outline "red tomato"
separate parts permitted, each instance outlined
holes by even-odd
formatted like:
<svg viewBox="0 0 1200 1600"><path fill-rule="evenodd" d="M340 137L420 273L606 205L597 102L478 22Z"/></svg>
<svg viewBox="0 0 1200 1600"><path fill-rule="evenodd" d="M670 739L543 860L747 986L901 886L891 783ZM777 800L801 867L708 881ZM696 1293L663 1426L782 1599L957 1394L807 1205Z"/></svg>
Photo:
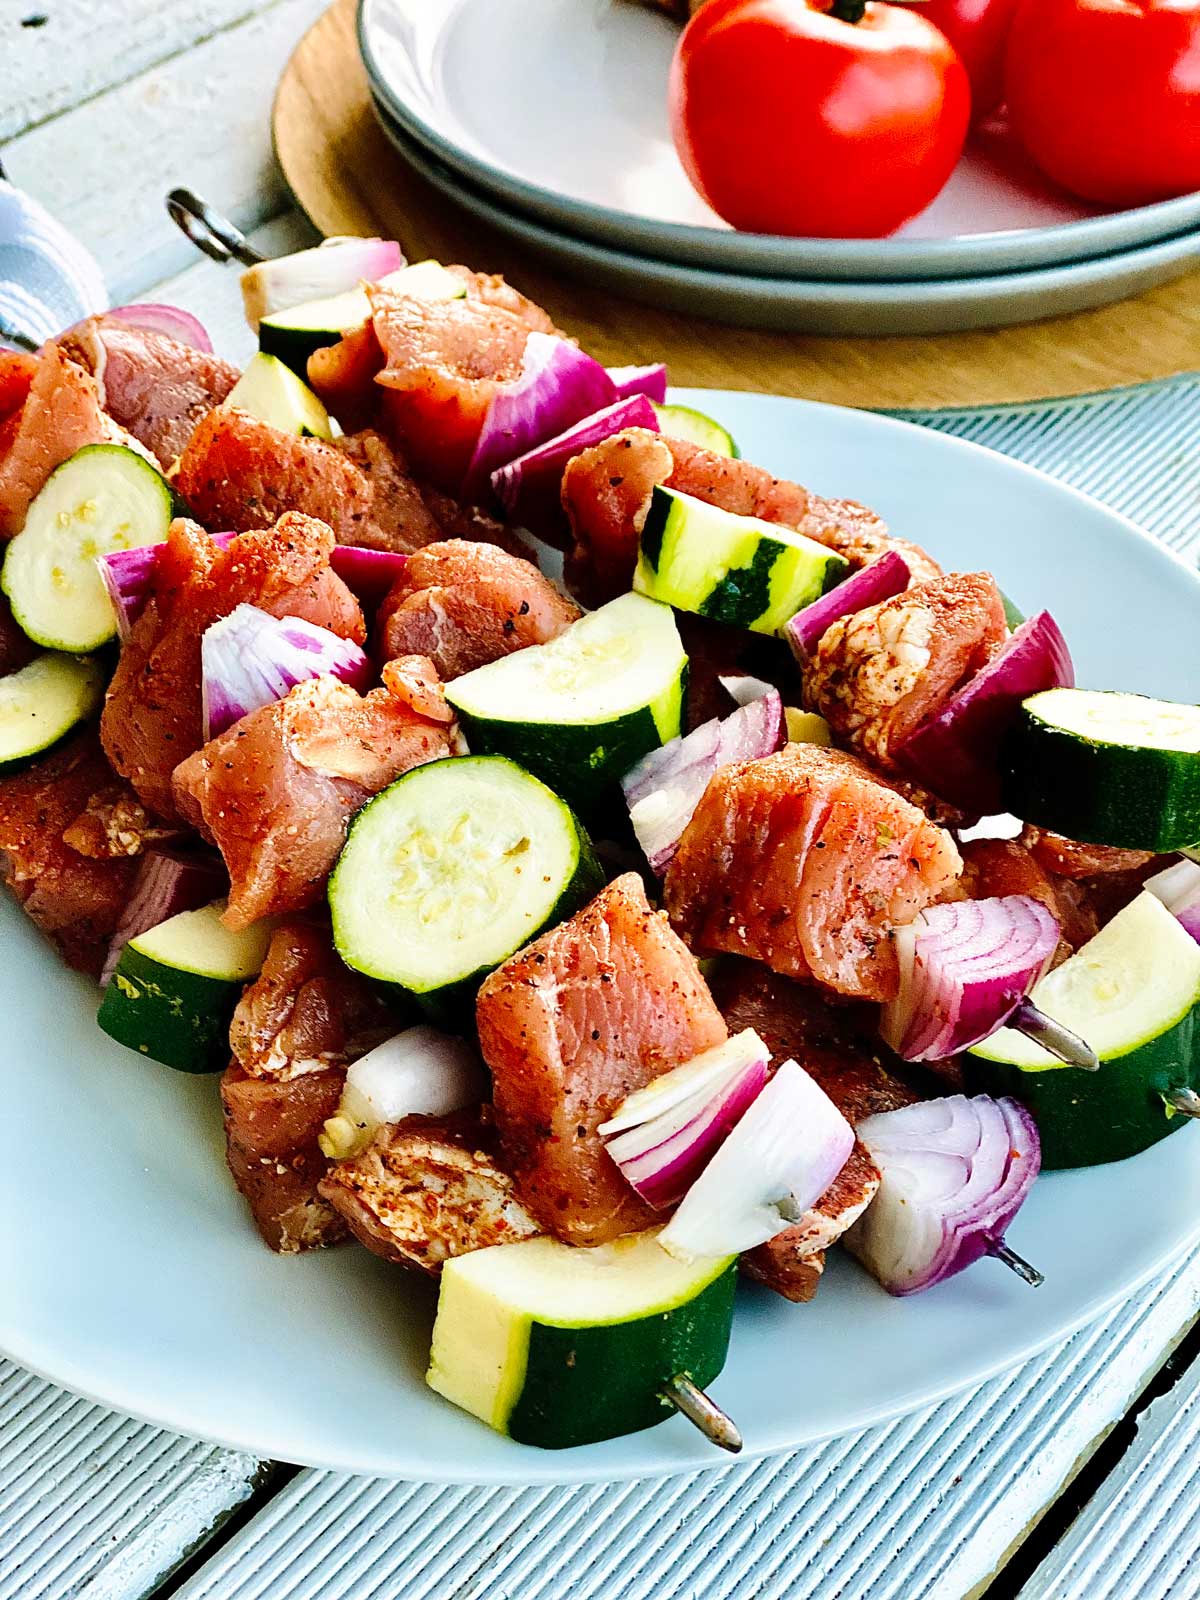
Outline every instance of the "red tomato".
<svg viewBox="0 0 1200 1600"><path fill-rule="evenodd" d="M920 13L943 32L957 51L967 71L971 86L973 121L982 121L996 111L1003 99L1004 56L1008 34L1019 0L925 0Z"/></svg>
<svg viewBox="0 0 1200 1600"><path fill-rule="evenodd" d="M1152 202L1200 189L1200 0L1022 0L1010 32L1005 71L1006 95L1012 128L1034 162L1051 178L1080 197L1118 207Z"/></svg>
<svg viewBox="0 0 1200 1600"><path fill-rule="evenodd" d="M889 233L930 204L959 160L969 118L970 94L965 70L943 34L916 12L870 0L857 23L828 13L829 0L709 0L683 31L672 67L670 102L675 144L692 182L718 213L738 229L824 237L876 237ZM856 10L854 0L834 0L839 9Z"/></svg>

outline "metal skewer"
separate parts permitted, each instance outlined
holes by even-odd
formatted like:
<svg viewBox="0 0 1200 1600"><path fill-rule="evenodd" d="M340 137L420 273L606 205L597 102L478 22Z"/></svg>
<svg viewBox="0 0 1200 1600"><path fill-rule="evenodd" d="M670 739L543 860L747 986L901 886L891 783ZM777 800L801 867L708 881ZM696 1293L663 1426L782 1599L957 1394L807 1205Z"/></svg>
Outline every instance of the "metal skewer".
<svg viewBox="0 0 1200 1600"><path fill-rule="evenodd" d="M1190 1087L1176 1087L1164 1093L1163 1100L1168 1107L1181 1114L1193 1118L1200 1119L1200 1094Z"/></svg>
<svg viewBox="0 0 1200 1600"><path fill-rule="evenodd" d="M743 1447L742 1437L735 1423L686 1374L678 1374L663 1386L660 1392L663 1399L669 1402L715 1445L731 1453L739 1453Z"/></svg>
<svg viewBox="0 0 1200 1600"><path fill-rule="evenodd" d="M988 1252L991 1256L1004 1264L1026 1283L1033 1287L1040 1287L1044 1282L1044 1275L1024 1258L1014 1251L1001 1239L989 1240Z"/></svg>
<svg viewBox="0 0 1200 1600"><path fill-rule="evenodd" d="M1088 1071L1098 1071L1101 1064L1095 1052L1084 1040L1044 1013L1029 1000L1024 999L1011 1017L1008 1025L1032 1040L1064 1063Z"/></svg>
<svg viewBox="0 0 1200 1600"><path fill-rule="evenodd" d="M212 259L223 264L235 260L246 266L254 266L267 259L251 246L240 230L229 220L189 189L178 188L171 191L166 200L166 207L171 217L193 244Z"/></svg>

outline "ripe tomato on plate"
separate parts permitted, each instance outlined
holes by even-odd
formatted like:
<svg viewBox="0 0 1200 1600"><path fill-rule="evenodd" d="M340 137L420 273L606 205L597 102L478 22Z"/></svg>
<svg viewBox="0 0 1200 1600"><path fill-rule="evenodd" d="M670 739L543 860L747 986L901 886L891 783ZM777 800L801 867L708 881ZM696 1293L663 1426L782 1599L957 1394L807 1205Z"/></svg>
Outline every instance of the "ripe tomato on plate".
<svg viewBox="0 0 1200 1600"><path fill-rule="evenodd" d="M1021 0L1009 37L1005 70L1006 96L1012 128L1033 161L1052 179L1082 198L1117 207L1149 203L1200 189L1200 0Z"/></svg>
<svg viewBox="0 0 1200 1600"><path fill-rule="evenodd" d="M1019 0L924 0L920 13L943 32L957 51L966 69L971 87L973 120L979 122L994 113L1002 102L1005 50L1008 34Z"/></svg>
<svg viewBox="0 0 1200 1600"><path fill-rule="evenodd" d="M724 220L743 230L823 237L878 237L892 232L931 202L944 185L961 154L971 110L967 73L949 41L916 10L864 0L709 0L690 21L677 46L671 75L670 104L674 139L689 178Z"/></svg>

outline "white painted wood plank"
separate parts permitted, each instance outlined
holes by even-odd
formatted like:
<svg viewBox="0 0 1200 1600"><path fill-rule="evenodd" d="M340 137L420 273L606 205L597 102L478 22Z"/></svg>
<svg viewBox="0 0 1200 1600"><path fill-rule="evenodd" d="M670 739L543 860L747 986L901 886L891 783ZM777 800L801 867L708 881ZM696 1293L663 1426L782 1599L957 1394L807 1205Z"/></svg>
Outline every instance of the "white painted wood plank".
<svg viewBox="0 0 1200 1600"><path fill-rule="evenodd" d="M147 1600L163 1579L235 1509L244 1503L263 1479L266 1467L253 1457L177 1436L123 1417L60 1390L0 1360L0 1600Z"/></svg>
<svg viewBox="0 0 1200 1600"><path fill-rule="evenodd" d="M1135 1441L1061 1541L1021 1591L1019 1600L1183 1600L1200 1594L1200 1485L1197 1481L1197 1465L1200 1461L1200 1367L1193 1366L1171 1391L1155 1400L1140 1419Z"/></svg>
<svg viewBox="0 0 1200 1600"><path fill-rule="evenodd" d="M1169 1347L1200 1310L1200 1250L1168 1274L1062 1346L971 1392L904 1419L793 1454L708 1473L617 1485L514 1490L392 1483L304 1471L179 1590L175 1600L398 1600L512 1600L826 1600L962 1600L993 1576L1005 1555L1135 1396ZM1137 1588L1125 1588L1104 1600L1147 1600Z"/></svg>
<svg viewBox="0 0 1200 1600"><path fill-rule="evenodd" d="M12 138L28 128L92 98L190 48L261 9L261 0L110 0L6 0L0 11L0 140ZM41 27L24 26L28 18L45 17Z"/></svg>
<svg viewBox="0 0 1200 1600"><path fill-rule="evenodd" d="M28 189L69 225L98 258L114 300L129 300L148 284L183 270L194 258L194 250L166 215L162 200L169 189L183 183L197 190L247 232L282 211L289 202L271 150L269 108L274 88L290 51L323 8L326 0L282 0L246 22L223 32L191 51L21 136L4 149L4 162L13 181Z"/></svg>
<svg viewBox="0 0 1200 1600"><path fill-rule="evenodd" d="M219 354L242 366L256 350L256 340L245 322L239 282L241 268L218 265L194 251L195 264L167 281L147 286L138 298L180 306L196 315L204 324ZM318 241L320 237L302 214L292 209L249 235L250 243L265 256L272 257L307 248Z"/></svg>

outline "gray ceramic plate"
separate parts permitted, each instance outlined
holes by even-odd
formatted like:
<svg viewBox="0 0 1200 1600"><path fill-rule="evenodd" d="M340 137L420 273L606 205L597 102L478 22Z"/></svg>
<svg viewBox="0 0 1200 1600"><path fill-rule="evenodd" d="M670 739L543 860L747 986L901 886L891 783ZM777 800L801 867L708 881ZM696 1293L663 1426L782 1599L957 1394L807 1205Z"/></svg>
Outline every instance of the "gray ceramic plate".
<svg viewBox="0 0 1200 1600"><path fill-rule="evenodd" d="M1100 214L1050 187L997 140L973 143L941 196L898 235L878 241L799 239L733 232L690 187L670 140L666 104L667 71L678 30L664 16L617 0L359 0L359 40L372 89L404 131L500 205L603 246L678 264L759 276L849 280L946 278L1030 269L1129 250L1200 226L1200 194L1122 212Z"/></svg>
<svg viewBox="0 0 1200 1600"><path fill-rule="evenodd" d="M377 101L375 106L390 141L417 172L476 217L536 251L547 264L599 286L663 308L734 325L810 334L865 336L927 334L1006 326L1089 309L1126 297L1182 275L1200 263L1200 229L1160 242L1102 257L1036 270L974 277L901 281L821 281L707 270L636 255L547 227L502 205L410 138Z"/></svg>

